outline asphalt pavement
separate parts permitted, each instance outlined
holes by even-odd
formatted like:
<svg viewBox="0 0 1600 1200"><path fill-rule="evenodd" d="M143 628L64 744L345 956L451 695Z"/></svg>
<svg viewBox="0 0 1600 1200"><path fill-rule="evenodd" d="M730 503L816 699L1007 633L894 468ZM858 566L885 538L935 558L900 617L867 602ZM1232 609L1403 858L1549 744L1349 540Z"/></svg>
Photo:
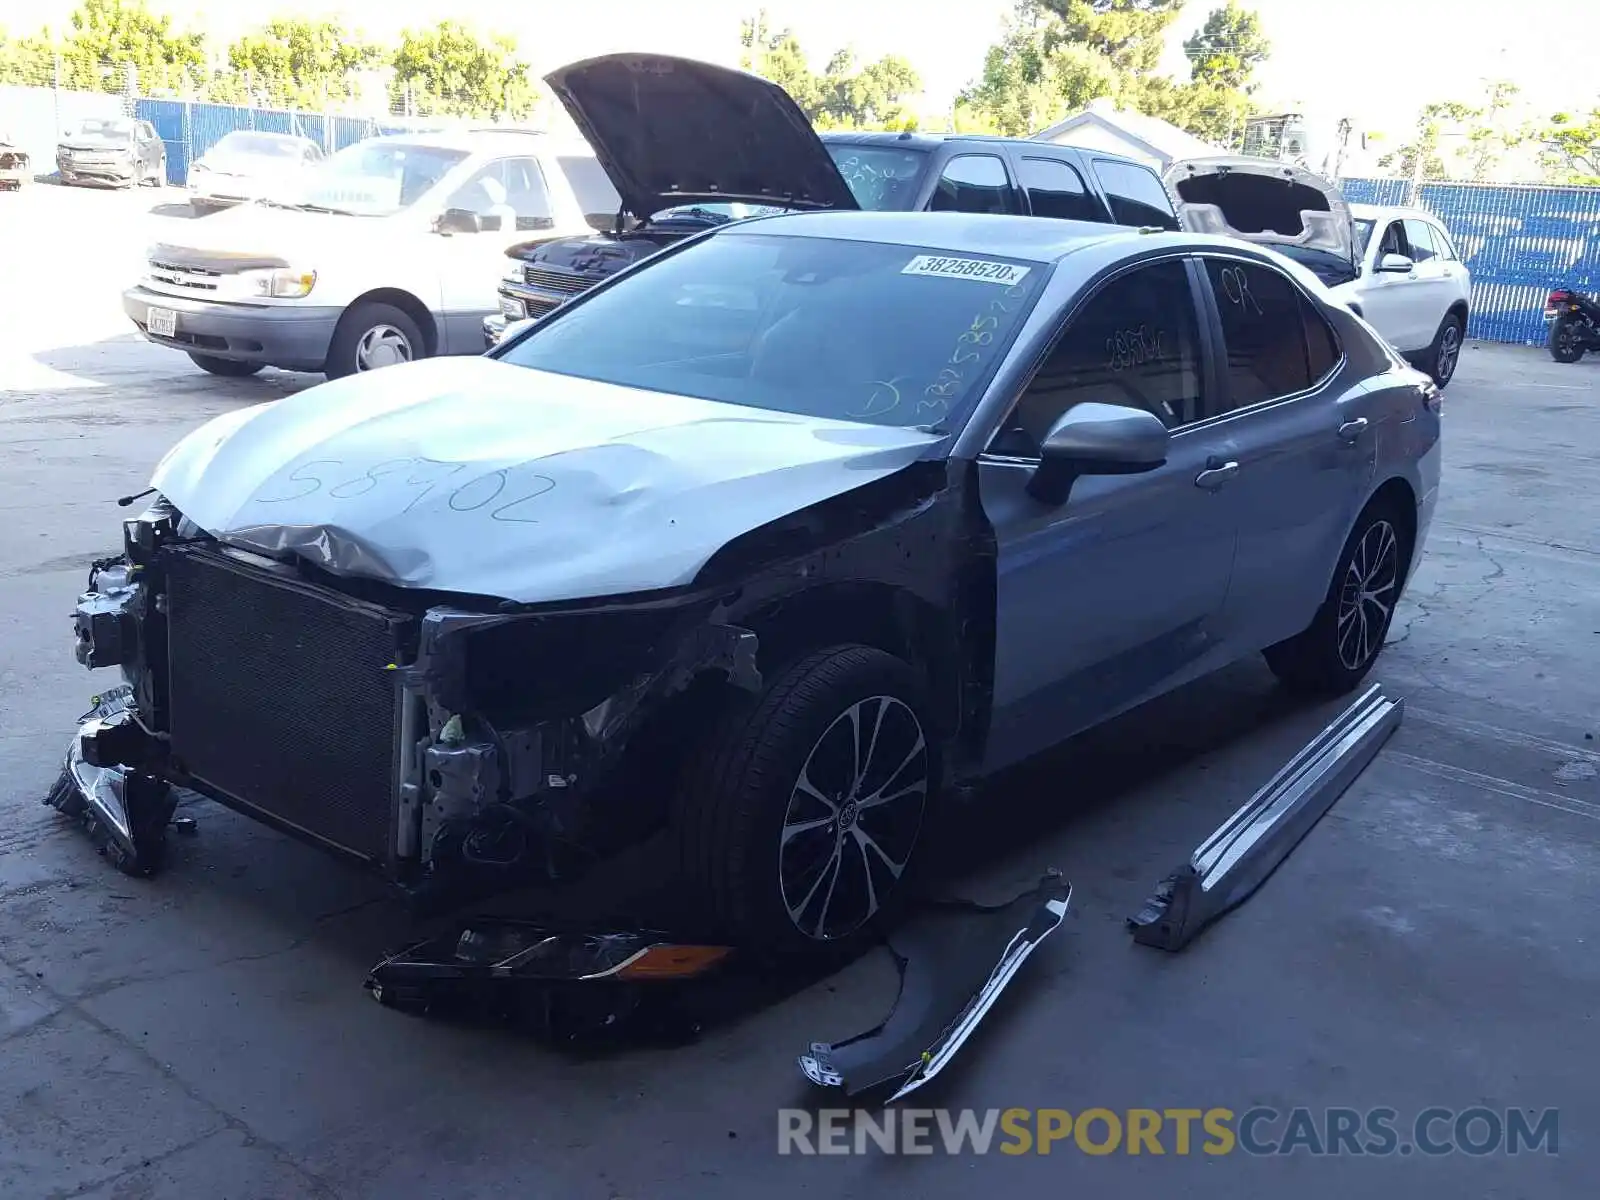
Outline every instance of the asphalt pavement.
<svg viewBox="0 0 1600 1200"><path fill-rule="evenodd" d="M996 896L1058 866L1077 889L1065 925L1030 961L956 1064L908 1104L971 1110L1252 1110L1393 1110L1402 1135L1391 1153L1260 1153L1287 1140L1284 1117L1229 1153L1181 1152L1168 1123L1154 1151L1103 1150L1108 1124L1031 1153L932 1154L780 1154L781 1109L829 1104L798 1076L795 1054L876 1024L895 996L893 968L875 956L785 999L730 1016L686 1047L626 1049L597 1059L560 1054L517 1030L429 1022L380 1009L359 987L365 971L402 930L382 891L355 872L213 805L193 805L200 836L175 841L172 866L152 882L122 878L40 801L97 679L72 660L69 614L91 560L118 546L119 496L139 491L169 443L213 415L315 383L283 373L223 381L134 336L117 302L149 243L186 218L176 193L111 194L38 186L0 200L0 580L0 1196L171 1198L689 1197L1046 1194L1225 1197L1573 1197L1600 1186L1600 1098L1591 1061L1600 973L1591 918L1600 896L1600 360L1562 367L1534 348L1469 345L1444 404L1446 470L1437 522L1374 679L1407 702L1405 723L1375 763L1254 898L1178 957L1132 945L1122 925L1164 873L1334 714L1289 706L1258 663L1243 664L1120 720L993 786L961 829L974 889ZM1557 1111L1558 1140L1521 1153L1406 1150L1415 1117L1428 1110Z"/></svg>

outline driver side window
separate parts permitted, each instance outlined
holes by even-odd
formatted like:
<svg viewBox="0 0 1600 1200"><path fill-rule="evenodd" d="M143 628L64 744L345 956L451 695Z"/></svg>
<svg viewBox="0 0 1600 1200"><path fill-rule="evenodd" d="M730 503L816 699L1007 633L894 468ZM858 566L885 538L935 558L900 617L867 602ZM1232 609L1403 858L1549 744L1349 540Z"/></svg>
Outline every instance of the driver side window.
<svg viewBox="0 0 1600 1200"><path fill-rule="evenodd" d="M1093 402L1147 409L1171 429L1195 421L1202 415L1201 364L1198 323L1189 278L1183 261L1175 259L1141 267L1111 280L1078 311L989 447L989 453L1034 459L1051 427L1075 404Z"/></svg>
<svg viewBox="0 0 1600 1200"><path fill-rule="evenodd" d="M445 207L451 209L462 209L484 219L487 230L502 232L524 231L550 228L553 224L548 192L537 160L530 158L511 158L490 163L475 174L453 193Z"/></svg>
<svg viewBox="0 0 1600 1200"><path fill-rule="evenodd" d="M1385 230L1374 259L1375 264L1381 263L1384 256L1390 254L1409 256L1409 246L1406 240L1402 222L1393 220Z"/></svg>

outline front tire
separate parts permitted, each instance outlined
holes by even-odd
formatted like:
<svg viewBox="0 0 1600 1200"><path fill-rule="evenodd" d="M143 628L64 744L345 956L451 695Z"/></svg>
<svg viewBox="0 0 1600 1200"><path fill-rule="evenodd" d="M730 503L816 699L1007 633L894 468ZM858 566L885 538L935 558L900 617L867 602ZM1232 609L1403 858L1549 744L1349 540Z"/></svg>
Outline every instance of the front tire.
<svg viewBox="0 0 1600 1200"><path fill-rule="evenodd" d="M190 352L188 355L195 364L208 373L224 377L242 378L255 375L263 369L264 364L252 363L222 358Z"/></svg>
<svg viewBox="0 0 1600 1200"><path fill-rule="evenodd" d="M1583 322L1573 316L1562 316L1552 322L1547 338L1547 348L1555 361L1566 364L1575 363L1582 359L1586 352Z"/></svg>
<svg viewBox="0 0 1600 1200"><path fill-rule="evenodd" d="M326 378L333 379L425 357L427 353L424 338L416 322L401 309L384 303L368 301L356 304L343 315L333 336L324 367Z"/></svg>
<svg viewBox="0 0 1600 1200"><path fill-rule="evenodd" d="M1408 525L1393 502L1379 498L1363 510L1341 554L1324 601L1310 625L1299 634L1264 651L1268 666L1287 688L1310 695L1333 696L1348 693L1360 684L1380 656L1404 582L1412 550Z"/></svg>
<svg viewBox="0 0 1600 1200"><path fill-rule="evenodd" d="M875 648L851 644L813 652L780 673L758 700L737 702L724 713L688 765L672 811L684 881L710 930L743 947L781 956L850 946L897 909L929 805L938 792L939 753L916 672L903 661Z"/></svg>
<svg viewBox="0 0 1600 1200"><path fill-rule="evenodd" d="M1429 350L1429 364L1426 371L1440 389L1446 388L1457 370L1465 327L1460 317L1451 312L1444 319Z"/></svg>

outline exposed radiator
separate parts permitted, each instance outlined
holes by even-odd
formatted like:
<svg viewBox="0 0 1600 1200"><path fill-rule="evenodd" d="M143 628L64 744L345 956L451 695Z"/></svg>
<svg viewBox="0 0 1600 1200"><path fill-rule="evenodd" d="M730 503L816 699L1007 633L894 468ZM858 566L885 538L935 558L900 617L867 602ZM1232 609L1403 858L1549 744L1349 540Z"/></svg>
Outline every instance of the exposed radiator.
<svg viewBox="0 0 1600 1200"><path fill-rule="evenodd" d="M239 805L314 839L369 860L387 864L393 857L397 698L392 674L384 668L396 660L407 618L206 550L187 547L168 550L169 721L173 753L195 779Z"/></svg>

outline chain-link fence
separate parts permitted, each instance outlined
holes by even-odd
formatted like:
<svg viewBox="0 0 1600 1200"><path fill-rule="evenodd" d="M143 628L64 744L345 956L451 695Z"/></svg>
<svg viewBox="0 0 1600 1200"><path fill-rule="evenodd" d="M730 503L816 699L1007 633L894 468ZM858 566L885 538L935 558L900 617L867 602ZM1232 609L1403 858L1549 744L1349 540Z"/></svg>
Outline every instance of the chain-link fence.
<svg viewBox="0 0 1600 1200"><path fill-rule="evenodd" d="M0 64L0 136L28 154L36 177L50 179L56 168L56 149L62 138L88 122L121 116L149 123L165 145L166 183L176 186L185 184L190 166L226 134L241 130L286 133L307 137L327 155L370 136L468 123L466 118L428 116L431 104L408 84L395 81L391 70L365 71L316 89L295 86L292 90L299 105L272 103L286 89L243 72L213 71L207 79L199 72L148 72L145 79L131 64L86 62L60 56ZM522 128L543 127L548 114L541 110L515 123ZM480 126L492 118L469 121Z"/></svg>
<svg viewBox="0 0 1600 1200"><path fill-rule="evenodd" d="M1600 290L1600 187L1560 185L1542 182L1512 182L1370 177L1341 178L1340 188L1354 205L1418 207L1435 215L1450 233L1455 247L1472 276L1472 310L1468 336L1498 342L1538 344L1546 338L1543 311L1549 290L1560 285L1592 293Z"/></svg>

